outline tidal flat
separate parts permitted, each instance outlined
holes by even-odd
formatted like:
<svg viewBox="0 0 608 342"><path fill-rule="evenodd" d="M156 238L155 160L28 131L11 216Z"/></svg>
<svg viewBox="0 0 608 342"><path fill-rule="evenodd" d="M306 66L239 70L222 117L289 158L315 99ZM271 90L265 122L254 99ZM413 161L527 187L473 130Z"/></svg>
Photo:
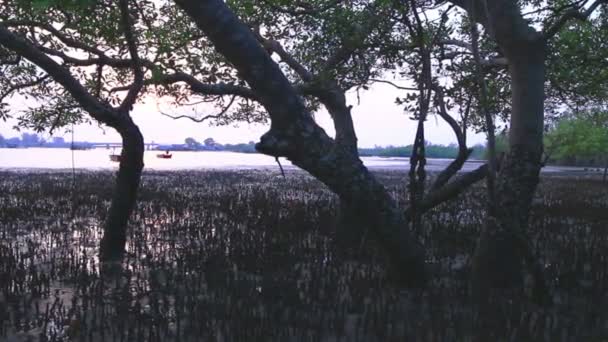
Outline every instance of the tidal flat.
<svg viewBox="0 0 608 342"><path fill-rule="evenodd" d="M210 171L144 172L137 206L130 221L126 260L112 272L100 272L97 254L103 219L110 203L114 175L109 172L37 172L0 172L0 341L470 341L475 333L477 317L468 292L470 261L485 215L485 190L480 183L453 200L440 206L426 214L416 236L425 246L429 268L433 270L433 278L425 290L404 290L391 281L383 252L368 236L361 244L346 246L335 241L336 228L340 223L337 198L319 182L299 171L288 170L284 178L277 172L246 170L240 171ZM608 186L593 177L543 175L535 197L528 236L548 279L554 302L551 307L539 307L517 295L493 297L493 341L604 341L608 335ZM406 177L404 172L376 172L378 177L402 206L406 204Z"/></svg>

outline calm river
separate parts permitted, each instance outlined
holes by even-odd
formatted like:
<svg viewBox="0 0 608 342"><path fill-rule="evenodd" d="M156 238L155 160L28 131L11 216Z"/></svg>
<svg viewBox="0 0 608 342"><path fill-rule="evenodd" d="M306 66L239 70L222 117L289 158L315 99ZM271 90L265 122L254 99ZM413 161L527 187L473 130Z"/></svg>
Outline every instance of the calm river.
<svg viewBox="0 0 608 342"><path fill-rule="evenodd" d="M214 169L260 169L277 167L274 158L260 154L251 154L228 152L199 151L195 152L172 152L173 156L171 159L161 159L156 156L162 151L146 151L144 161L146 169L161 170ZM34 148L22 148L14 149L0 148L0 169L72 169L72 151L68 149ZM119 164L110 161L109 156L112 150L100 148L99 149L73 151L74 168L85 169L116 169ZM377 169L399 169L404 170L409 167L408 158L362 157L364 164L370 168ZM448 159L429 159L427 166L428 171L437 171L442 169L451 161ZM583 168L559 167L546 167L543 171L547 172L572 171L583 171ZM465 163L464 171L474 169L481 165L477 160ZM280 159L284 168L293 168L290 162Z"/></svg>

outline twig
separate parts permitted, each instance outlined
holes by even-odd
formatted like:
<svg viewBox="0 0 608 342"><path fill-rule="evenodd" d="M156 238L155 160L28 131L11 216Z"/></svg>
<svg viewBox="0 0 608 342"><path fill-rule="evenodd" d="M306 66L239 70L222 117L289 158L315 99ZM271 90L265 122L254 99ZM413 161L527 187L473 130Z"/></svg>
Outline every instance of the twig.
<svg viewBox="0 0 608 342"><path fill-rule="evenodd" d="M379 79L375 79L371 78L373 79L368 79L372 82L377 83L383 83L388 84L392 86L397 89L403 90L414 91L418 91L418 88L416 88L400 86L390 81L386 80Z"/></svg>
<svg viewBox="0 0 608 342"><path fill-rule="evenodd" d="M173 119L178 119L185 118L195 122L200 123L210 119L217 119L221 117L227 112L234 102L236 98L236 95L233 95L230 101L226 107L224 107L220 113L212 115L207 115L201 118L196 118L189 115L182 115L174 116L172 115L159 110L160 114L169 117Z"/></svg>

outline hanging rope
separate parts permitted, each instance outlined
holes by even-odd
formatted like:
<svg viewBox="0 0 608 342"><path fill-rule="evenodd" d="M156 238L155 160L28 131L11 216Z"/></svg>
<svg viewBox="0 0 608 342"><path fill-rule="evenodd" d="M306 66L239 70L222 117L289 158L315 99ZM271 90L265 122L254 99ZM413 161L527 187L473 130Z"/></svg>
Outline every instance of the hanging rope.
<svg viewBox="0 0 608 342"><path fill-rule="evenodd" d="M277 163L280 168L281 173L284 179L286 178L284 170L280 162L278 157L275 156L275 159Z"/></svg>
<svg viewBox="0 0 608 342"><path fill-rule="evenodd" d="M71 157L72 179L72 183L71 206L71 215L73 220L75 216L76 206L76 201L75 197L76 191L76 179L75 164L74 141L74 125L72 122L71 129Z"/></svg>

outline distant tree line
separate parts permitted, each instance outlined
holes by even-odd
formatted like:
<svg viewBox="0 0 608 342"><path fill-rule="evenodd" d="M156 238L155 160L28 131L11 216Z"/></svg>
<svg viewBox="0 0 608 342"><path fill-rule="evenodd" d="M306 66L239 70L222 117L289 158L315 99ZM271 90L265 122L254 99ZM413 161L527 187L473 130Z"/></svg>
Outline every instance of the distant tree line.
<svg viewBox="0 0 608 342"><path fill-rule="evenodd" d="M0 147L16 148L31 147L60 148L68 148L72 147L72 141L68 142L62 137L53 137L52 139L48 140L35 133L22 133L20 137L16 137L6 138L0 135ZM92 147L92 143L84 141L74 141L73 143L74 147L83 149Z"/></svg>
<svg viewBox="0 0 608 342"><path fill-rule="evenodd" d="M410 157L414 148L413 144L405 146L388 146L384 147L380 146L376 146L372 148L359 148L359 155L362 156L398 157ZM455 144L444 145L427 142L425 144L425 152L427 157L432 158L438 158L453 159L457 158L459 151L459 146ZM472 147L473 151L469 157L473 159L485 159L486 151L485 145L479 144Z"/></svg>
<svg viewBox="0 0 608 342"><path fill-rule="evenodd" d="M591 108L587 110L569 113L550 127L548 132L545 137L545 160L552 163L563 165L567 165L600 167L604 167L604 180L608 171L608 111L604 108L600 107L598 108Z"/></svg>
<svg viewBox="0 0 608 342"><path fill-rule="evenodd" d="M571 115L561 120L551 128L546 137L546 158L545 163L559 165L605 167L608 162L608 129L605 125L606 113L581 113ZM255 142L228 144L222 144L210 137L200 142L191 137L187 137L182 144L161 144L156 147L157 150L184 151L225 151L243 153L258 153L255 148ZM48 140L35 133L22 133L20 137L5 138L0 134L0 147L8 148L29 147L60 148L72 148L72 142L66 140L62 137L53 137ZM407 158L411 156L414 144L404 146L377 146L358 149L360 156L397 157ZM459 146L453 143L448 145L436 144L426 141L424 146L427 158L435 158L454 159L458 157ZM498 154L508 152L508 141L507 132L503 131L496 136L496 150ZM488 150L486 145L482 144L472 146L471 159L488 160ZM74 147L78 149L91 148L93 143L86 141L74 141Z"/></svg>
<svg viewBox="0 0 608 342"><path fill-rule="evenodd" d="M258 153L255 149L255 142L251 141L247 143L226 144L222 144L216 141L212 138L205 139L202 143L191 137L184 139L184 144L161 144L156 147L157 150L184 151L226 151L244 153ZM64 138L60 137L54 137L48 141L44 139L35 133L23 133L20 137L5 138L0 134L0 147L35 147L58 148L67 148L71 147L71 142L66 142ZM394 157L410 157L414 145L398 146L388 145L390 146L377 146L369 148L359 148L359 156L365 156ZM427 141L425 147L428 158L438 158L453 159L457 157L459 152L459 148L457 144L451 144L447 145L435 144ZM473 148L470 158L475 159L486 159L486 149L485 145L477 144ZM91 142L84 141L74 142L75 147L87 148L91 146Z"/></svg>
<svg viewBox="0 0 608 342"><path fill-rule="evenodd" d="M157 150L184 151L225 151L245 153L258 153L255 149L255 142L251 141L247 143L227 144L221 144L210 137L205 139L202 143L191 137L185 138L184 144L161 144L156 147Z"/></svg>

